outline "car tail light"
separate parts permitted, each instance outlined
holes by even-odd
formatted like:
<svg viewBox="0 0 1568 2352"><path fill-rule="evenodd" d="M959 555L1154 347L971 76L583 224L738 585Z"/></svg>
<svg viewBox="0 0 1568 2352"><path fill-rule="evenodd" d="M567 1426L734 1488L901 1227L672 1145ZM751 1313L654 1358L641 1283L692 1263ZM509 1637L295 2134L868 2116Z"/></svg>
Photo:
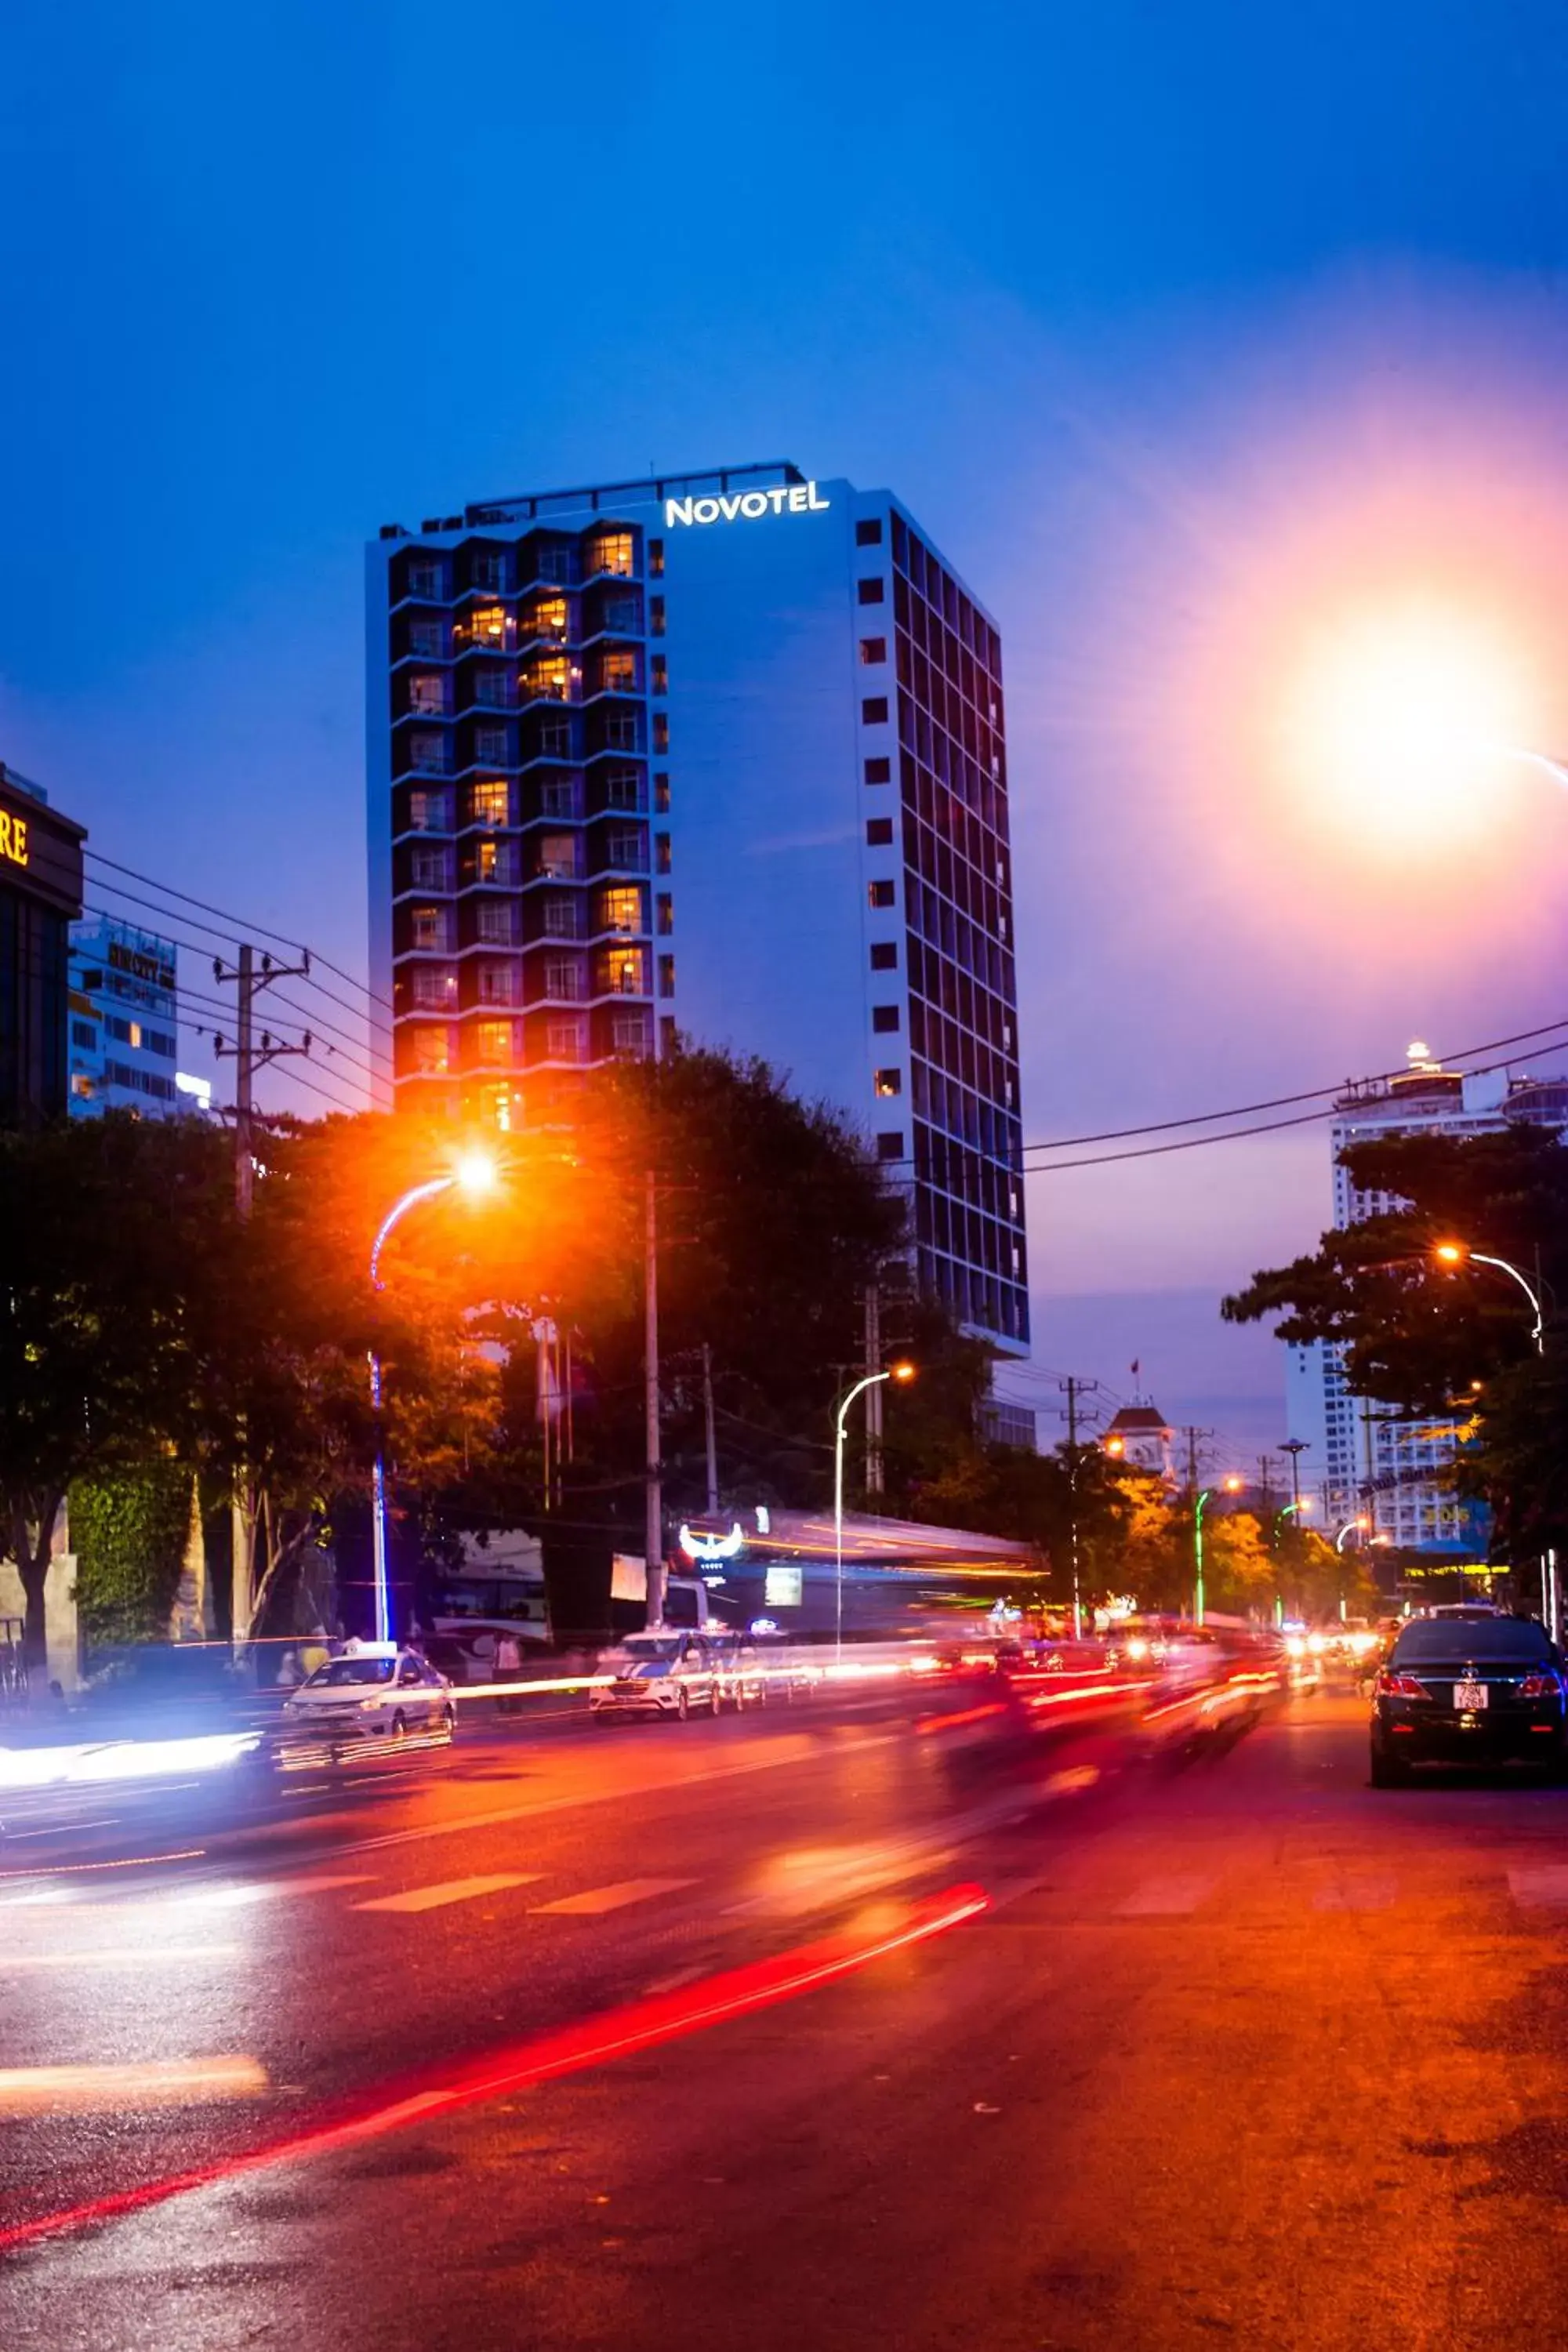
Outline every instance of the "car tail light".
<svg viewBox="0 0 1568 2352"><path fill-rule="evenodd" d="M1375 1687L1377 1696L1394 1696L1415 1699L1425 1699L1429 1696L1424 1685L1412 1675L1384 1669L1378 1675Z"/></svg>
<svg viewBox="0 0 1568 2352"><path fill-rule="evenodd" d="M1522 1699L1537 1699L1556 1696L1561 1688L1555 1673L1543 1672L1531 1675L1522 1679L1518 1685L1518 1696Z"/></svg>

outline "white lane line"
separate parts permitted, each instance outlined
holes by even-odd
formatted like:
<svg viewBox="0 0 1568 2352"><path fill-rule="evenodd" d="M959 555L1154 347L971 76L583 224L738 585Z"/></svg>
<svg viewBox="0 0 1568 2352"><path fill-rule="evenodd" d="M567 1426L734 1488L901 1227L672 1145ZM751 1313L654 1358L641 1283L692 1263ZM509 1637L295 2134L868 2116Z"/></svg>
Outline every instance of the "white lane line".
<svg viewBox="0 0 1568 2352"><path fill-rule="evenodd" d="M534 1907L534 1915L596 1916L696 1884L691 1878L642 1878L616 1883Z"/></svg>
<svg viewBox="0 0 1568 2352"><path fill-rule="evenodd" d="M1373 1874L1352 1874L1333 1878L1318 1888L1313 1898L1314 1910L1365 1913L1387 1909L1394 1904L1397 1889L1394 1877Z"/></svg>
<svg viewBox="0 0 1568 2352"><path fill-rule="evenodd" d="M1507 1873L1510 1888L1516 1903L1524 1907L1568 1907L1568 1865L1558 1864L1510 1869Z"/></svg>
<svg viewBox="0 0 1568 2352"><path fill-rule="evenodd" d="M0 2116L16 2117L66 2111L132 2112L158 2106L184 2105L261 2096L269 2087L266 2069L253 2057L235 2055L135 2063L45 2066L0 2070Z"/></svg>
<svg viewBox="0 0 1568 2352"><path fill-rule="evenodd" d="M106 1948L77 1951L6 1954L0 1963L0 1970L7 1975L16 1970L66 1968L137 1969L147 1965L228 1962L243 1957L240 1946L230 1944L174 1944Z"/></svg>
<svg viewBox="0 0 1568 2352"><path fill-rule="evenodd" d="M1211 1890L1213 1882L1210 1878L1191 1876L1156 1876L1147 1879L1116 1908L1115 1916L1124 1917L1184 1916L1194 1911Z"/></svg>
<svg viewBox="0 0 1568 2352"><path fill-rule="evenodd" d="M416 1913L535 1883L542 1874L508 1874L474 1876L427 1885L358 1903L352 1907L360 1912Z"/></svg>

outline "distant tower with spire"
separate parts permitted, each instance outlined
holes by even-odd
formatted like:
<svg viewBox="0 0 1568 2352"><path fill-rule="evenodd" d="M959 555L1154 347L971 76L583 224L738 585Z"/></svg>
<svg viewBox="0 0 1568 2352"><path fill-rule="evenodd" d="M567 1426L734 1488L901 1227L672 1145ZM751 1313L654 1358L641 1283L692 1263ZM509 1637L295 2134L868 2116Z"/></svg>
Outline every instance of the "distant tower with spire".
<svg viewBox="0 0 1568 2352"><path fill-rule="evenodd" d="M1135 1391L1131 1402L1121 1406L1107 1426L1101 1442L1108 1456L1159 1478L1169 1486L1175 1484L1173 1452L1175 1433L1156 1407L1151 1396L1139 1386L1141 1367L1136 1360L1131 1367Z"/></svg>

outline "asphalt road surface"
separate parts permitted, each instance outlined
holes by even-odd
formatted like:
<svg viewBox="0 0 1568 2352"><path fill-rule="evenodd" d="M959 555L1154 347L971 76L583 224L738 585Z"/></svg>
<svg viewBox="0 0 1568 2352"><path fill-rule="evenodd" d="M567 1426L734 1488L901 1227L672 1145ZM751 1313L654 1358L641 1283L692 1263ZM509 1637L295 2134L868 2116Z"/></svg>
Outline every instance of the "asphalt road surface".
<svg viewBox="0 0 1568 2352"><path fill-rule="evenodd" d="M261 2345L316 2352L737 2345L757 2352L845 2347L1312 2347L1539 2345L1567 2315L1568 1795L1522 1782L1368 1790L1362 1705L1321 1695L1296 1700L1228 1750L1175 1769L1107 1735L1010 1766L894 1706L475 1743L262 1828L132 1850L123 1826L98 1831L92 1866L64 1870L47 1843L0 1885L0 2228L79 2216L0 2255L0 2340L9 2352L182 2352Z"/></svg>

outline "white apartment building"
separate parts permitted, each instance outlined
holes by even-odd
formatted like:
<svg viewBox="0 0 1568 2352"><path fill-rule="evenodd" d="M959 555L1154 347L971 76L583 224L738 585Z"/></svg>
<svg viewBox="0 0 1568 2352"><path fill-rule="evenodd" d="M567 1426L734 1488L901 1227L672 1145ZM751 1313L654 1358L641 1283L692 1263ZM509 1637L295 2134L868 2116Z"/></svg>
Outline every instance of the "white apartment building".
<svg viewBox="0 0 1568 2352"><path fill-rule="evenodd" d="M1316 1343L1288 1349L1287 1411L1289 1432L1310 1449L1300 1457L1302 1482L1322 1495L1329 1533L1364 1512L1369 1534L1405 1548L1473 1557L1481 1541L1472 1508L1440 1482L1439 1475L1454 1460L1458 1426L1448 1420L1409 1422L1391 1418L1392 1409L1348 1392L1340 1348ZM1499 1130L1515 1120L1561 1129L1568 1126L1568 1079L1538 1080L1500 1069L1464 1073L1444 1070L1418 1043L1409 1049L1409 1068L1394 1077L1353 1084L1337 1102L1331 1137L1334 1227L1341 1230L1400 1205L1391 1195L1357 1192L1340 1160L1348 1145L1405 1134L1434 1131L1461 1137Z"/></svg>

